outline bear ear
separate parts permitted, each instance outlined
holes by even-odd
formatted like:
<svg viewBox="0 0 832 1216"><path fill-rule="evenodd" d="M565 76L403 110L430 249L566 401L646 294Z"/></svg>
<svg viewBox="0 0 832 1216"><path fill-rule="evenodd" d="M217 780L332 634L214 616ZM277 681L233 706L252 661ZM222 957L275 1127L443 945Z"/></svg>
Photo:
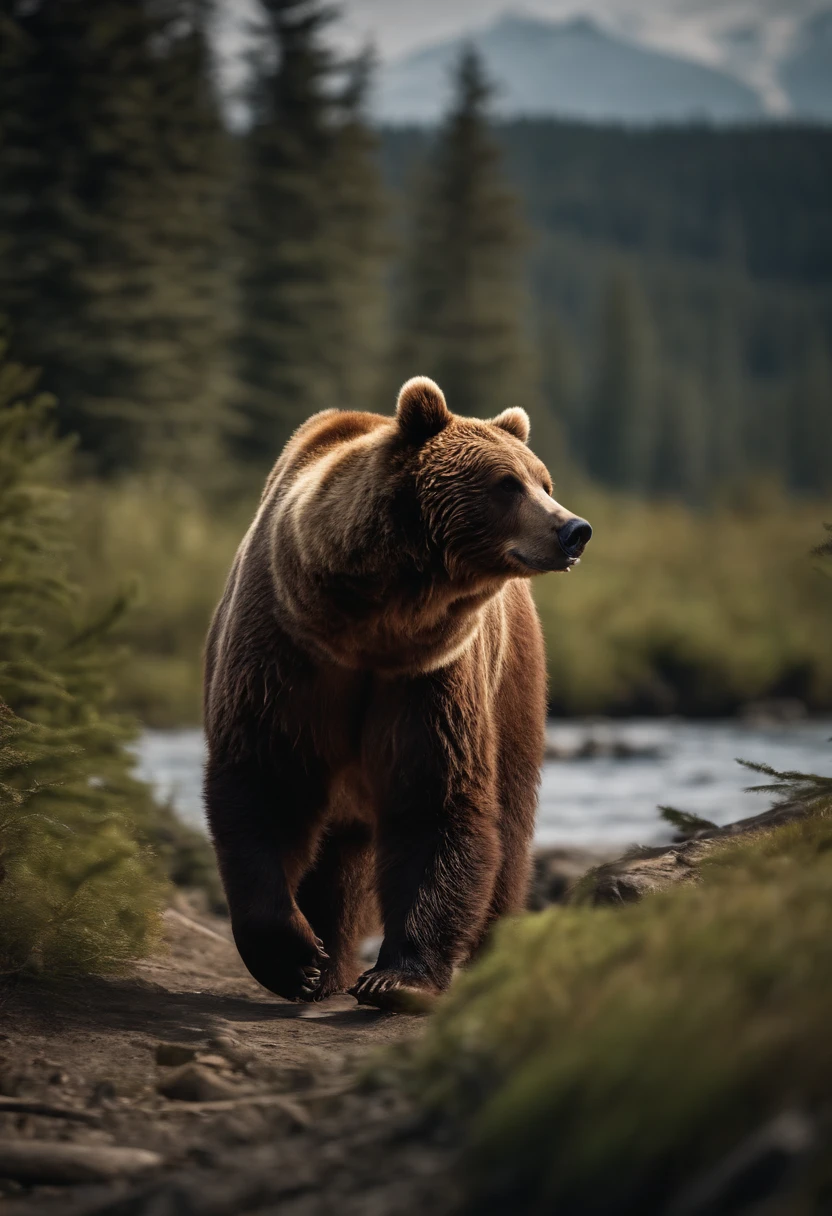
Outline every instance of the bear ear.
<svg viewBox="0 0 832 1216"><path fill-rule="evenodd" d="M530 434L530 419L525 410L519 407L513 407L507 409L493 419L492 424L502 429L526 444Z"/></svg>
<svg viewBox="0 0 832 1216"><path fill-rule="evenodd" d="M421 442L437 434L445 428L453 418L447 407L444 395L438 385L433 380L422 376L408 380L403 386L398 396L396 416L400 428L407 438L415 442Z"/></svg>

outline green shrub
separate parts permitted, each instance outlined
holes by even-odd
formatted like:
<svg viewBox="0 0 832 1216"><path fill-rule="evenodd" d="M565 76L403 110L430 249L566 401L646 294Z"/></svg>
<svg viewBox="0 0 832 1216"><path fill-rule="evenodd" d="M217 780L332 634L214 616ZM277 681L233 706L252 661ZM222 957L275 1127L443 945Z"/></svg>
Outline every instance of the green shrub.
<svg viewBox="0 0 832 1216"><path fill-rule="evenodd" d="M828 512L828 504L790 499L775 486L758 485L741 504L721 504L699 512L671 502L648 502L580 487L563 492L564 501L592 521L595 534L579 569L568 575L535 580L534 589L546 633L551 698L558 713L632 711L726 714L745 702L773 696L796 696L816 710L832 708L832 648L829 644L829 583L809 556L817 541L818 519Z"/></svg>
<svg viewBox="0 0 832 1216"><path fill-rule="evenodd" d="M828 932L832 890L832 806L827 813L743 843L728 843L703 864L701 882L620 910L563 907L503 924L484 959L456 982L414 1054L411 1078L424 1103L460 1124L466 1145L466 1176L472 1211L576 1214L661 1212L667 1200L771 1119L793 1108L824 1119L832 1084L832 941ZM766 1212L815 1211L812 1189L832 1182L809 1174L798 1181L805 1192Z"/></svg>
<svg viewBox="0 0 832 1216"><path fill-rule="evenodd" d="M229 508L227 501L210 505L196 489L173 477L147 475L112 483L86 482L76 486L72 496L73 575L97 609L128 587L132 608L119 623L118 632L128 649L120 672L116 703L149 725L163 727L197 724L200 720L202 652L210 619L220 596L235 551L253 512L261 486L254 485L242 504Z"/></svg>
<svg viewBox="0 0 832 1216"><path fill-rule="evenodd" d="M546 633L551 698L557 712L675 711L693 713L730 713L746 701L780 695L803 697L813 709L832 708L832 647L828 647L828 581L807 556L817 540L817 522L827 509L824 504L792 501L776 488L763 488L742 506L723 505L701 513L673 503L647 503L578 486L562 491L565 502L591 519L596 534L578 571L535 580L534 589ZM237 546L253 513L261 485L247 485L234 497L212 502L175 478L146 477L115 483L84 483L72 495L73 575L99 607L125 587L136 587L135 600L119 627L128 648L117 691L117 705L156 727L195 725L200 721L202 647L207 629Z"/></svg>
<svg viewBox="0 0 832 1216"><path fill-rule="evenodd" d="M167 886L151 852L140 844L126 819L115 812L95 815L85 807L82 791L62 798L61 819L53 818L40 808L56 793L40 785L16 787L5 780L38 768L51 743L48 730L37 731L37 739L7 713L0 726L0 975L33 969L57 973L109 970L134 957L148 953L157 942L160 925L158 915ZM53 763L56 772L77 767L78 755Z"/></svg>
<svg viewBox="0 0 832 1216"><path fill-rule="evenodd" d="M35 966L55 971L104 970L152 948L159 929L159 913L167 886L163 863L149 849L154 838L166 836L171 865L192 845L191 836L133 775L134 762L127 748L137 732L134 724L113 714L110 706L121 657L110 636L123 604L110 601L94 617L83 613L81 596L67 576L68 505L63 483L69 448L52 433L50 399L34 392L37 377L8 360L0 349L0 794L0 974Z"/></svg>

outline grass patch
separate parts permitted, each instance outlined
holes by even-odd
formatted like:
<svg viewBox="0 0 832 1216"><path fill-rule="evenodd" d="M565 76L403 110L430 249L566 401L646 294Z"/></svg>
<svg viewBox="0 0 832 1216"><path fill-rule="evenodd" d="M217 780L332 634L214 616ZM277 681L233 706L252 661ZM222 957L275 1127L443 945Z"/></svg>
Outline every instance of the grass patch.
<svg viewBox="0 0 832 1216"><path fill-rule="evenodd" d="M579 487L564 493L564 501L592 521L595 534L579 569L566 578L550 577L534 581L535 594L546 634L551 698L557 712L676 712L707 715L729 714L748 701L781 696L797 697L817 711L832 707L832 649L829 645L829 582L811 553L817 544L819 521L831 513L827 503L788 500L778 488L759 485L742 504L725 504L697 512L671 502L645 502Z"/></svg>
<svg viewBox="0 0 832 1216"><path fill-rule="evenodd" d="M210 505L200 493L179 479L148 476L112 483L86 482L74 487L71 524L73 539L72 574L82 587L94 611L115 594L127 594L131 608L119 624L118 634L126 649L115 694L118 706L151 726L160 728L199 724L201 717L202 653L208 626L226 579L236 549L250 521L261 487L257 483L247 501Z"/></svg>
<svg viewBox="0 0 832 1216"><path fill-rule="evenodd" d="M812 818L749 840L727 842L702 863L700 882L619 910L563 907L503 924L483 961L457 981L413 1054L411 1078L424 1102L463 1128L470 1209L477 1212L640 1213L664 1211L668 1200L772 1118L794 1108L824 1118L832 1089L832 944L828 914L832 901L832 799ZM830 1179L808 1173L781 1212L808 1211Z"/></svg>
<svg viewBox="0 0 832 1216"><path fill-rule="evenodd" d="M745 702L772 696L798 696L815 710L832 708L832 649L828 645L828 583L810 554L818 539L818 521L832 513L828 504L790 501L778 490L761 488L742 506L721 506L700 513L672 503L646 503L577 486L563 492L564 501L591 519L596 532L580 568L567 579L553 576L534 581L534 588L546 635L553 708L563 713L640 712L730 713ZM260 491L259 477L241 493L211 502L183 482L170 477L146 477L108 484L86 483L75 488L72 501L73 575L96 608L126 590L132 606L119 627L128 650L115 692L118 706L157 728L196 724L200 721L202 648L207 629L237 546L248 525Z"/></svg>

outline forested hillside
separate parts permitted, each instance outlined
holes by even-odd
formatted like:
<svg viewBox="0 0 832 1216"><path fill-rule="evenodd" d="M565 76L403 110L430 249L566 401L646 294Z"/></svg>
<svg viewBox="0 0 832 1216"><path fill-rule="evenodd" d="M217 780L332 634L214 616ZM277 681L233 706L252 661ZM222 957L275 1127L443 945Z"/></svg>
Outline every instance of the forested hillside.
<svg viewBox="0 0 832 1216"><path fill-rule="evenodd" d="M9 325L11 358L38 371L63 436L74 435L73 574L102 606L139 577L139 603L123 628L134 649L119 682L119 704L168 725L198 718L201 647L210 612L265 475L292 429L313 411L334 406L391 413L398 385L414 372L435 376L457 412L487 416L519 403L533 416L533 447L550 465L567 504L601 522L577 590L542 581L537 592L548 632L553 704L564 710L653 708L722 713L758 695L798 695L817 708L830 704L830 664L816 622L823 614L808 553L832 488L832 131L798 127L626 129L544 121L492 123L494 97L475 53L459 59L445 120L433 130L374 130L365 108L375 69L367 55L346 62L333 51L327 6L317 0L262 0L242 131L226 128L212 52L210 0L16 0L0 9L0 317ZM570 613L593 615L593 660L558 645ZM629 608L634 554L641 566L642 596L655 613ZM716 532L732 539L712 561ZM639 536L622 545L622 521Z"/></svg>
<svg viewBox="0 0 832 1216"><path fill-rule="evenodd" d="M234 136L224 128L207 31L212 6L199 0L125 6L116 0L47 3L11 5L0 53L0 311L12 324L15 351L58 397L62 430L79 434L88 466L101 472L168 466L214 488L233 479L228 456L265 465L304 416L333 404L389 410L397 382L417 369L444 379L458 408L475 410L475 397L513 395L537 414L537 437L603 483L636 492L678 495L697 504L766 473L801 492L825 492L832 476L832 283L832 132L819 127L633 130L540 120L489 127L490 90L475 57L440 130L372 130L364 114L372 64L339 61L328 45L326 10L308 0L266 0L249 89L250 127ZM442 352L424 340L431 327L442 334Z"/></svg>
<svg viewBox="0 0 832 1216"><path fill-rule="evenodd" d="M194 470L216 460L232 407L227 360L233 305L227 199L231 153L211 79L203 6L196 0L126 5L116 0L87 0L83 3L6 4L0 19L0 311L12 322L15 351L26 363L42 369L44 385L59 397L62 429L78 433L91 465L103 472L170 460Z"/></svg>
<svg viewBox="0 0 832 1216"><path fill-rule="evenodd" d="M773 473L794 490L823 491L832 480L832 300L832 134L823 128L675 129L640 131L540 120L505 124L496 130L509 180L523 200L529 231L528 258L545 399L568 435L573 452L600 481L640 491L677 492L696 501L760 472ZM407 199L430 152L432 138L426 131L389 129L382 134L382 158L386 181L397 199Z"/></svg>

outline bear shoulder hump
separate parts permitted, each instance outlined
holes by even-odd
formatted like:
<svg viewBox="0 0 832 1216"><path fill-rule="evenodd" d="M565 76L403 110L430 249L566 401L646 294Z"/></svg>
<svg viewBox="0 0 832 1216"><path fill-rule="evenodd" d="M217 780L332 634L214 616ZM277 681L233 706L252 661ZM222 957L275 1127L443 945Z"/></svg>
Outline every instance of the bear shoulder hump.
<svg viewBox="0 0 832 1216"><path fill-rule="evenodd" d="M330 409L312 416L295 433L287 446L285 455L290 456L293 464L305 464L336 447L386 426L390 427L390 420L380 415L365 412Z"/></svg>
<svg viewBox="0 0 832 1216"><path fill-rule="evenodd" d="M288 442L267 480L263 494L264 499L274 484L283 474L294 475L335 448L346 444L355 439L385 427L390 429L391 421L383 416L366 412L329 409L313 415L298 428Z"/></svg>

